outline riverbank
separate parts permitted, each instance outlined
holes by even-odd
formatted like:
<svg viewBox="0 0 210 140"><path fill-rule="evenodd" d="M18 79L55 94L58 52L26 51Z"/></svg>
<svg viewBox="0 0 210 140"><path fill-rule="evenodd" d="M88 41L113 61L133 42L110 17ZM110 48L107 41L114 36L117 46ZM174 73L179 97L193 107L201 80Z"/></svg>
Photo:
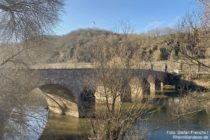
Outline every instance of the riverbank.
<svg viewBox="0 0 210 140"><path fill-rule="evenodd" d="M210 79L209 78L207 79L195 79L191 81L193 82L197 85L201 86L205 88L210 89Z"/></svg>

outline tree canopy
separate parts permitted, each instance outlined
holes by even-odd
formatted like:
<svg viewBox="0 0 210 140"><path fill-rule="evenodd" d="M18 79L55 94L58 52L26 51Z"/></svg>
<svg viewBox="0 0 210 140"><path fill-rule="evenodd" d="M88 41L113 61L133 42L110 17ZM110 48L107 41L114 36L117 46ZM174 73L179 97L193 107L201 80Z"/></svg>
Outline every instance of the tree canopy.
<svg viewBox="0 0 210 140"><path fill-rule="evenodd" d="M59 12L63 9L64 1L65 0L1 0L0 3L0 40L23 40L35 37L43 34L44 33L49 32L51 28L55 25L59 18Z"/></svg>

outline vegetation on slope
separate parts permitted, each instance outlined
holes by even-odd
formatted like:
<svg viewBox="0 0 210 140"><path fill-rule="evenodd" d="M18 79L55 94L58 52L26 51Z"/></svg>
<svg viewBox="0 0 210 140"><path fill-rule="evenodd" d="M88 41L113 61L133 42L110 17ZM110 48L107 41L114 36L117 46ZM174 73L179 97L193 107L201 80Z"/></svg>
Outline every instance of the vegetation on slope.
<svg viewBox="0 0 210 140"><path fill-rule="evenodd" d="M111 59L115 58L120 57L119 47L122 47L124 42L123 38L124 34L115 33L110 31L103 30L97 29L79 29L81 30L74 31L66 35L62 36L49 36L42 40L37 40L37 44L30 44L34 46L28 49L19 56L20 59L25 60L25 63L29 63L29 62L34 64L39 63L46 63L69 62L94 62L95 49L100 45L109 50L109 55L107 55L107 59ZM162 30L154 30L150 32L143 34L127 34L128 41L125 42L129 44L125 45L126 52L129 53L129 57L136 62L145 61L175 60L180 59L181 50L184 44L179 43L187 40L188 35L183 33L181 38L181 35L171 29L166 28ZM210 58L210 49L207 47L210 45L210 41L208 40L200 44L201 50L202 52L199 57L202 58ZM14 52L18 50L18 48L13 47L1 47L1 51ZM27 59L21 59L26 57Z"/></svg>

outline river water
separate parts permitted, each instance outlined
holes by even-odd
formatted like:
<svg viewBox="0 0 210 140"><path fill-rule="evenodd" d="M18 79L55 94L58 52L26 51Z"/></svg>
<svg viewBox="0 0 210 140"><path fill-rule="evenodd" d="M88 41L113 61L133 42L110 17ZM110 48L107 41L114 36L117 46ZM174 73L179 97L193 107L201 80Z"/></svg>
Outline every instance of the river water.
<svg viewBox="0 0 210 140"><path fill-rule="evenodd" d="M188 136L193 136L197 139L199 138L195 136L202 136L202 139L210 139L210 133L209 135L210 125L210 118L206 112L199 112L194 116L186 120L172 120L168 117L166 109L162 109L157 112L153 113L147 120L139 120L131 129L128 133L126 137L127 140L138 140L142 138L146 134L148 140L168 140L179 139L173 137L179 136L179 138L185 140L185 138L180 138L180 136L185 136L184 133ZM48 117L48 122L44 131L42 135L41 140L50 139L48 140L55 139L59 139L66 140L70 139L73 140L86 139L90 129L90 123L88 119L80 119L72 117L68 117L56 115L50 113ZM196 134L201 132L203 134ZM193 137L192 137L188 139L193 139Z"/></svg>
<svg viewBox="0 0 210 140"><path fill-rule="evenodd" d="M177 100L174 100L174 97L169 98L164 100L166 101L160 105L159 110L153 113L146 117L148 119L139 119L135 125L131 128L127 134L125 139L130 140L137 140L142 138L142 136L146 136L146 139L151 140L166 140L183 139L181 140L190 139L210 139L210 132L209 134L210 126L210 116L205 111L201 111L188 118L182 119L172 119L169 114L170 107L166 106L172 102L177 102ZM22 131L21 135L17 132L12 135L10 133L5 133L4 139L9 140L17 139L30 140L38 140L36 139L45 140L83 140L87 140L90 128L90 119L81 119L73 117L57 115L48 112L45 105L33 107L25 111L28 115L23 119L28 125L32 129L27 129L16 122L10 120L8 123L8 127L12 127ZM173 100L169 100L172 98Z"/></svg>

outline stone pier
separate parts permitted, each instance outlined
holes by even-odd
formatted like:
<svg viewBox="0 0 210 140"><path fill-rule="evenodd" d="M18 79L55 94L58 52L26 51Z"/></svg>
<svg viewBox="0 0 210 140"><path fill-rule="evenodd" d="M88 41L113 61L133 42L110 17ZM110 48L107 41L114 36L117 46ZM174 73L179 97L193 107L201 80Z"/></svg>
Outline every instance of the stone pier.
<svg viewBox="0 0 210 140"><path fill-rule="evenodd" d="M131 98L132 102L139 100L141 100L143 97L143 89L140 81L138 77L133 77L135 78L132 78L129 84L131 89Z"/></svg>
<svg viewBox="0 0 210 140"><path fill-rule="evenodd" d="M156 90L155 81L156 81L154 77L155 76L149 75L147 79L147 80L149 83L150 91L149 89L150 93L150 97L155 97Z"/></svg>

